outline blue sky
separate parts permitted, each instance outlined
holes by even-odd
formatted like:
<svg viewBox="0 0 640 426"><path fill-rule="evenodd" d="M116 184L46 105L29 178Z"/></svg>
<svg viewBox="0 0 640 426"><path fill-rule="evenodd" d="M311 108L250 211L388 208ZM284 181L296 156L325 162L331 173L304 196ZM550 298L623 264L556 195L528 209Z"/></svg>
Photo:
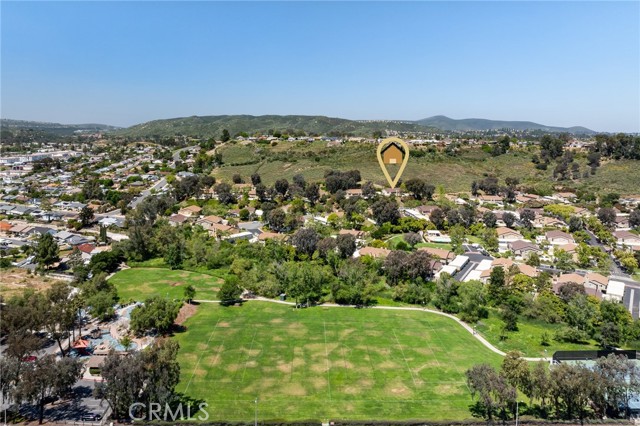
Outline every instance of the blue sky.
<svg viewBox="0 0 640 426"><path fill-rule="evenodd" d="M456 118L480 118L533 121L558 126L582 125L600 131L640 131L640 2L278 2L1 2L1 117L69 123L96 122L125 126L153 119L195 115L241 114L315 114L356 119L418 119L440 114Z"/></svg>

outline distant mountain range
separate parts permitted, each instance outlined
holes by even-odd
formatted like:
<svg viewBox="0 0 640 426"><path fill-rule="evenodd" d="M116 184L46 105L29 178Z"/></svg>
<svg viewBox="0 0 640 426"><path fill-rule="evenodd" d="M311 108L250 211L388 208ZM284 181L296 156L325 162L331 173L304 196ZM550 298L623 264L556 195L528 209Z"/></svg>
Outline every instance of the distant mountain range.
<svg viewBox="0 0 640 426"><path fill-rule="evenodd" d="M517 130L536 130L548 132L567 132L577 134L595 134L592 130L578 126L569 128L548 126L526 121L501 121L481 119L466 119L456 120L442 115L415 121L405 120L352 120L322 116L286 115L265 115L261 116L243 115L221 115L217 116L196 116L155 120L123 128L100 124L64 124L4 119L0 120L0 124L3 130L22 129L29 129L61 135L74 133L76 131L112 131L122 136L139 137L171 137L177 135L185 135L197 137L219 137L225 128L233 135L243 131L252 134L257 132L264 133L275 131L292 134L299 130L308 134L327 135L351 134L358 136L370 136L376 131L384 131L413 132L418 133L428 131L478 131L508 129Z"/></svg>
<svg viewBox="0 0 640 426"><path fill-rule="evenodd" d="M428 127L432 127L447 131L472 131L495 130L505 129L522 130L539 130L549 132L566 132L576 134L594 134L594 131L584 127L579 126L569 127L569 128L549 126L527 121L506 121L482 119L454 119L441 115L439 115L419 120L415 122Z"/></svg>
<svg viewBox="0 0 640 426"><path fill-rule="evenodd" d="M60 135L70 135L77 131L84 131L88 132L97 131L112 131L120 129L119 127L115 126L91 123L87 124L65 124L46 122L31 121L7 119L0 119L0 127L3 130L33 130Z"/></svg>

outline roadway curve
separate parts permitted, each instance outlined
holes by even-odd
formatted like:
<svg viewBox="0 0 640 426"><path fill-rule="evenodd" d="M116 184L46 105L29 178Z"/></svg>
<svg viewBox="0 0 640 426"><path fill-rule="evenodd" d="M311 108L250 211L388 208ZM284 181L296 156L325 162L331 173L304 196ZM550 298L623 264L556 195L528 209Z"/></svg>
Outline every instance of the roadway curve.
<svg viewBox="0 0 640 426"><path fill-rule="evenodd" d="M458 318L453 315L439 311L425 308L407 307L381 306L373 306L368 308L369 309L397 310L426 312L444 316L449 318L455 321L471 334L486 347L493 352L501 356L506 356L506 353L500 350L494 346L478 333L470 326ZM255 300L292 306L296 303L277 300L261 297L257 297L249 300ZM523 357L526 361L535 362L542 362L540 361L550 362L551 358L535 357ZM339 308L353 308L353 305L342 305L327 303L317 306ZM195 302L202 303L220 303L220 300L194 300Z"/></svg>

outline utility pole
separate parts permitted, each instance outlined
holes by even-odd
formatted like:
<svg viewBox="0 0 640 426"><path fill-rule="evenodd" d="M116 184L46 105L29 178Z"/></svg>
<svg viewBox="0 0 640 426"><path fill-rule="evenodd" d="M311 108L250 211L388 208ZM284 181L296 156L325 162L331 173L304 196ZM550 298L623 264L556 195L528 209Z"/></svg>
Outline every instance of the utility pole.
<svg viewBox="0 0 640 426"><path fill-rule="evenodd" d="M254 426L257 426L257 421L258 403L258 399L256 396L255 403L255 411L254 422Z"/></svg>

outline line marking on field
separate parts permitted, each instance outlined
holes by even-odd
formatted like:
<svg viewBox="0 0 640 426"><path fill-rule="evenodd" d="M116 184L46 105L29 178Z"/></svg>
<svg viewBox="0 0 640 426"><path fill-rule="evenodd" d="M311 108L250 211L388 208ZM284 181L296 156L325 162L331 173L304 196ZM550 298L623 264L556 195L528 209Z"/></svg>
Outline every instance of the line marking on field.
<svg viewBox="0 0 640 426"><path fill-rule="evenodd" d="M327 341L326 330L326 324L324 320L323 319L324 336L325 348L325 352L327 367L327 383L328 387L329 397L330 401L332 399L331 395L330 374L330 363L328 353Z"/></svg>
<svg viewBox="0 0 640 426"><path fill-rule="evenodd" d="M195 375L197 368L198 367L200 363L202 358L206 352L208 348L210 341L213 336L213 335L217 328L220 321L219 317L213 329L210 334L208 339L206 343L205 350L203 350L194 367L194 369L187 385L184 392L185 394L188 390L191 382ZM218 355L219 357L219 353L218 351Z"/></svg>
<svg viewBox="0 0 640 426"><path fill-rule="evenodd" d="M246 356L244 364L243 373L241 378L241 382L243 382L250 354L254 344L256 333L257 335L257 329L255 329L254 332L250 346L249 351Z"/></svg>
<svg viewBox="0 0 640 426"><path fill-rule="evenodd" d="M376 371L374 367L369 346L366 339L363 342L364 346L366 347L368 360L369 362L372 378L376 379ZM360 323L361 336L365 336L364 331L364 323L362 320ZM383 377L383 381L386 385L386 382Z"/></svg>
<svg viewBox="0 0 640 426"><path fill-rule="evenodd" d="M414 387L417 388L417 382L416 382L413 370L410 367L407 360L402 347L396 334L394 329L392 329L393 334L395 339L402 354L405 364L411 375L412 380L414 384Z"/></svg>

